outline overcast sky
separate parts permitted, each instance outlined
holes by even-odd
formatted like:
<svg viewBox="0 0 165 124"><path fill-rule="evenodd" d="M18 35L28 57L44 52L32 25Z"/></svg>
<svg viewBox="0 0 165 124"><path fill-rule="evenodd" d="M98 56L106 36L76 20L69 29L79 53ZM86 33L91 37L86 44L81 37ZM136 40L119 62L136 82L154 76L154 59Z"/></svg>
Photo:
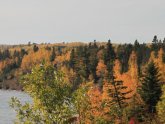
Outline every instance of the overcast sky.
<svg viewBox="0 0 165 124"><path fill-rule="evenodd" d="M122 43L127 42L134 42L136 38L141 42L150 42L155 34L162 39L165 37L165 0L0 0L0 44L14 44L27 43L28 41L40 43L43 42L59 42L64 41L68 42L75 41L92 41L95 39L98 41L106 41L110 38L114 42Z"/></svg>

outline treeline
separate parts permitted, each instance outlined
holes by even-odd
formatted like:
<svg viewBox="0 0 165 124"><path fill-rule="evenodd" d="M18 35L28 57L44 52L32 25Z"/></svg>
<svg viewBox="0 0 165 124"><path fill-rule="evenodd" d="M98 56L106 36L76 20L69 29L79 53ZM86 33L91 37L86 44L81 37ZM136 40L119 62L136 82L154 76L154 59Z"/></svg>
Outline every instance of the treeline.
<svg viewBox="0 0 165 124"><path fill-rule="evenodd" d="M165 52L165 40L158 40L157 36L154 36L153 40L151 44L144 44L146 43L140 44L137 40L132 44L122 44L112 45L110 40L106 43L102 43L96 42L96 39L93 43L85 44L80 44L79 46L77 42L76 45L71 44L71 46L64 43L60 45L42 44L40 45L28 43L28 45L23 46L15 46L4 49L0 51L0 62L1 74L0 76L2 80L16 70L17 70L21 73L27 73L31 70L32 66L39 64L44 60L48 63L52 63L56 67L61 68L61 66L65 66L69 69L73 69L73 71L76 75L74 80L70 82L72 82L76 87L83 82L93 81L94 83L99 84L102 88L102 81L105 77L104 73L97 75L98 68L98 64L100 64L100 60L103 60L103 64L107 66L106 67L109 73L111 69L109 64L110 58L113 58L119 60L121 64L120 73L122 74L127 72L129 67L129 61L132 51L136 52L137 60L139 78L142 74L143 66L148 63L151 53L154 52L156 58L158 55L158 51L162 48ZM70 58L65 61L65 54L69 54ZM165 54L163 54L163 60L165 63Z"/></svg>
<svg viewBox="0 0 165 124"><path fill-rule="evenodd" d="M116 123L124 124L131 123L146 123L144 124L153 123L165 123L164 117L165 107L164 93L165 55L165 38L163 41L159 40L155 35L151 44L141 44L136 40L134 44L123 44L113 45L109 39L107 43L100 43L95 41L91 43L74 46L66 46L65 44L56 46L51 44L44 46L34 44L32 45L28 45L23 54L15 52L9 54L7 58L1 61L14 58L20 58L20 63L18 68L19 72L22 72L20 80L20 84L23 86L23 90L31 96L33 100L33 104L28 104L22 105L18 99L12 98L11 106L17 111L18 117L18 123L71 123L75 122L80 124L87 123L105 124Z"/></svg>
<svg viewBox="0 0 165 124"><path fill-rule="evenodd" d="M151 55L151 51L155 53L155 58L159 57L158 56L158 51L162 48L165 53L165 40L164 38L163 43L160 39L159 42L157 36L154 36L152 43L153 44L144 44L146 43L140 44L137 40L132 44L126 44L112 45L110 39L106 45L97 45L96 41L94 41L94 42L84 46L80 46L72 49L70 56L70 60L68 66L68 67L73 69L77 75L76 74L76 78L80 78L77 83L78 84L85 81L86 82L90 81L90 75L94 81L94 83L98 83L99 82L101 77L97 76L97 68L99 60L103 60L105 65L106 65L108 73L112 70L110 67L110 60L113 59L117 59L120 61L121 65L121 71L120 69L121 74L127 72L128 70L130 56L133 50L135 52L137 57L138 73L139 77L142 76L142 71L143 71L142 67L148 63ZM165 62L165 54L164 53L162 57L164 64Z"/></svg>

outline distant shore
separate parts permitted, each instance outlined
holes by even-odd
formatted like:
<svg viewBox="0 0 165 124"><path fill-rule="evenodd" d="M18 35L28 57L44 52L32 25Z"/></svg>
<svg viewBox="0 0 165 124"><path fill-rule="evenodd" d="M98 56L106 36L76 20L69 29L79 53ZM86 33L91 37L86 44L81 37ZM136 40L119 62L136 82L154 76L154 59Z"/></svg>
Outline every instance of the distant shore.
<svg viewBox="0 0 165 124"><path fill-rule="evenodd" d="M21 84L19 84L17 79L14 78L9 80L4 80L1 82L0 83L0 89L7 90L15 90L19 91L22 90L22 86L19 85Z"/></svg>

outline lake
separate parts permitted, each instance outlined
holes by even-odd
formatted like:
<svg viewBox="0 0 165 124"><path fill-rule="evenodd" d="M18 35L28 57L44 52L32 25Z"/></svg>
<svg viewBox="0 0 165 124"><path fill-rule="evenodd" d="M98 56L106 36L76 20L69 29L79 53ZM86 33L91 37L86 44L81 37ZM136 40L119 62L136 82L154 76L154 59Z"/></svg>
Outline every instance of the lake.
<svg viewBox="0 0 165 124"><path fill-rule="evenodd" d="M31 98L25 93L20 91L4 90L0 90L0 124L13 124L16 117L16 112L9 106L9 102L11 98L12 96L13 98L13 96L18 98L22 103L29 102L31 102Z"/></svg>

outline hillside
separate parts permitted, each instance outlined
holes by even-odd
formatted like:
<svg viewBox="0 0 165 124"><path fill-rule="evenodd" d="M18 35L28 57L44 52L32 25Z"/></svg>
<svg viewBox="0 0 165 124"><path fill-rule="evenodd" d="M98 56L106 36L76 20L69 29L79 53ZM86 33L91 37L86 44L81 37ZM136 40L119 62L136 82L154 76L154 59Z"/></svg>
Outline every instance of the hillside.
<svg viewBox="0 0 165 124"><path fill-rule="evenodd" d="M106 48L107 43L103 42L98 42L94 41L93 43L82 43L78 42L70 43L45 44L30 44L24 45L6 46L2 46L0 53L0 74L1 88L10 89L20 89L19 82L19 77L23 74L30 72L32 67L36 65L40 65L43 60L48 64L53 64L57 66L59 70L62 70L66 74L69 81L73 83L72 77L78 73L81 79L81 82L75 82L79 84L83 82L93 81L96 84L103 85L103 83L100 83L101 75L105 73L106 68L104 64L104 52ZM143 72L144 67L152 60L159 66L162 74L165 74L165 65L164 60L165 43L159 43L150 45L144 44L140 44L136 41L134 45L130 44L124 44L114 45L115 50L116 54L115 67L115 73L117 78L124 80L129 87L135 87L139 81L139 79ZM164 82L165 81L164 77L162 77Z"/></svg>
<svg viewBox="0 0 165 124"><path fill-rule="evenodd" d="M76 103L71 103L77 105L77 110L87 114L86 116L80 113L78 114L82 121L88 123L104 120L104 122L110 122L114 116L116 124L118 120L121 122L125 115L120 116L120 110L122 111L135 112L135 116L133 113L127 113L127 119L137 116L141 117L140 119L136 117L136 120L143 122L149 121L142 118L141 113L146 116L144 110L139 107L143 106L150 114L150 111L156 111L155 107L157 102L160 99L154 98L157 100L152 101L153 94L148 104L154 104L147 110L147 106L144 106L145 99L151 95L147 96L138 91L140 87L144 87L145 90L148 85L154 92L156 96L160 96L161 85L163 85L165 81L165 40L162 42L158 41L156 35L153 40L152 44L141 44L136 40L134 44L112 44L110 40L106 43L98 42L95 41L91 43L69 43L47 44L32 44L17 46L11 46L1 50L0 53L0 66L1 70L0 74L1 82L1 88L5 89L24 90L34 97L34 106L39 107L43 99L44 101L45 95L50 97L50 107L52 108L51 99L57 96L56 100L66 100L70 99L77 100ZM90 107L90 112L83 106ZM65 95L64 99L59 99L62 95ZM151 84L146 84L148 79ZM159 81L159 85L153 84ZM119 109L114 108L118 104ZM88 115L88 114L93 117L94 121ZM51 81L59 80L55 83ZM54 78L54 74L58 76ZM20 84L21 81L24 80L24 82ZM133 110L137 107L138 110ZM123 109L125 105L126 110ZM59 112L62 113L61 108ZM24 78L21 78L24 74ZM73 97L69 96L73 94ZM87 97L84 97L85 93Z"/></svg>

